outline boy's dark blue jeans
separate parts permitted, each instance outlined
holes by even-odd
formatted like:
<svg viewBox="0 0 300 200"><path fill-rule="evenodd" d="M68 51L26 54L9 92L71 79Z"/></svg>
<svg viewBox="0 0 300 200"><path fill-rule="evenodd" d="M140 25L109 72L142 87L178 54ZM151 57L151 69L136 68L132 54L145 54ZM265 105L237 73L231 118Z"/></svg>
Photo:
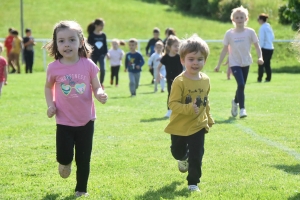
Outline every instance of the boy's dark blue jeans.
<svg viewBox="0 0 300 200"><path fill-rule="evenodd" d="M202 174L201 165L202 167L202 160L204 153L204 144L206 129L202 128L204 129L202 129L196 133L188 136L185 136L171 135L171 152L173 156L176 160L186 160L188 157L188 162L189 164L187 180L188 181L188 185L196 185L200 183L200 179Z"/></svg>
<svg viewBox="0 0 300 200"><path fill-rule="evenodd" d="M84 126L74 127L57 124L56 139L56 157L58 162L63 165L67 165L71 163L73 159L74 153L74 146L75 148L75 159L77 167L76 178L77 182L76 186L75 191L83 192L87 192L87 185L90 169L90 161L92 149L93 136L94 130L94 121L90 121Z"/></svg>
<svg viewBox="0 0 300 200"><path fill-rule="evenodd" d="M239 103L239 105L240 109L245 108L245 96L244 92L245 86L247 79L249 71L249 66L243 67L238 66L234 66L232 67L231 68L232 72L236 80L237 84L237 88L234 100L236 102L234 103Z"/></svg>

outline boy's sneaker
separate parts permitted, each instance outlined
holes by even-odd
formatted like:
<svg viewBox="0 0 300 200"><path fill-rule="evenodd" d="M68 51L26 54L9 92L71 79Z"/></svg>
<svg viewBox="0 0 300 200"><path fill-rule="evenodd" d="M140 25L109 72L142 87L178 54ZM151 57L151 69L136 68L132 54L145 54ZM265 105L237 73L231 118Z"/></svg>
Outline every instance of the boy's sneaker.
<svg viewBox="0 0 300 200"><path fill-rule="evenodd" d="M240 111L240 118L248 117L247 116L246 109L244 108L243 107Z"/></svg>
<svg viewBox="0 0 300 200"><path fill-rule="evenodd" d="M59 164L58 168L60 176L63 178L68 178L70 176L71 172L71 165L73 163L69 163L71 164L66 165Z"/></svg>
<svg viewBox="0 0 300 200"><path fill-rule="evenodd" d="M188 185L188 187L189 191L194 192L200 192L200 190L198 186L196 185Z"/></svg>
<svg viewBox="0 0 300 200"><path fill-rule="evenodd" d="M172 110L168 110L165 116L165 117L169 118L171 116Z"/></svg>
<svg viewBox="0 0 300 200"><path fill-rule="evenodd" d="M235 103L234 99L232 100L232 104L231 113L233 117L236 117L238 114L238 103Z"/></svg>
<svg viewBox="0 0 300 200"><path fill-rule="evenodd" d="M76 197L81 197L82 196L86 197L90 195L89 194L85 192L82 192L76 191L75 194Z"/></svg>
<svg viewBox="0 0 300 200"><path fill-rule="evenodd" d="M178 160L178 168L180 172L184 173L188 171L189 163L188 164L188 159L184 160L180 161L182 160Z"/></svg>

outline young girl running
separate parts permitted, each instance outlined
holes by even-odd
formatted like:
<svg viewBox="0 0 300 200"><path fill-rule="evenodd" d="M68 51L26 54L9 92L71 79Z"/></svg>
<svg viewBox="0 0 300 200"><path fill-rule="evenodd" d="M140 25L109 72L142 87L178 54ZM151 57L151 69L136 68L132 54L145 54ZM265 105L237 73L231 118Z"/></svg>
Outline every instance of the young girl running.
<svg viewBox="0 0 300 200"><path fill-rule="evenodd" d="M103 31L103 30L105 23L103 19L99 18L100 19L95 19L95 21L88 26L87 30L89 35L88 38L88 43L93 46L93 51L91 57L91 58L96 65L98 61L99 62L100 68L100 82L103 88L103 84L105 75L105 64L104 60L106 55L108 51L107 44L106 35Z"/></svg>
<svg viewBox="0 0 300 200"><path fill-rule="evenodd" d="M115 76L116 78L116 83L115 81L116 87L118 86L119 76L119 71L121 64L122 58L123 58L125 54L124 51L119 48L120 44L122 46L126 45L124 41L120 41L117 39L113 39L112 42L112 47L108 52L107 57L110 61L111 69L111 77L110 84L113 85L113 80Z"/></svg>
<svg viewBox="0 0 300 200"><path fill-rule="evenodd" d="M168 105L170 92L172 83L176 76L177 77L183 71L183 67L181 63L179 53L178 55L180 41L179 38L174 35L170 35L167 40L166 43L166 49L165 54L162 58L157 68L156 81L159 83L163 75L159 73L163 65L165 66L166 70L167 87L168 91L167 105ZM165 117L170 117L172 111L167 106L168 110L166 114Z"/></svg>
<svg viewBox="0 0 300 200"><path fill-rule="evenodd" d="M159 41L155 43L155 53L152 54L149 59L148 63L149 67L153 66L154 73L156 76L158 70L157 68L160 63L162 55L163 48L164 46L162 42L163 41ZM162 92L164 92L165 84L165 77L166 75L165 66L162 66L160 70L160 74L162 75L160 78L161 93ZM156 81L155 80L154 87L154 92L157 92L157 86L158 82Z"/></svg>
<svg viewBox="0 0 300 200"><path fill-rule="evenodd" d="M82 30L79 24L73 21L61 21L54 26L53 39L43 47L49 51L49 55L54 57L56 60L48 65L46 82L45 87L45 96L47 104L47 114L49 118L56 116L57 129L56 130L56 157L59 164L58 170L61 177L66 178L71 174L71 165L73 158L74 145L75 147L75 159L77 167L76 177L77 183L75 189L75 196L87 196L87 186L90 169L90 161L94 129L94 121L96 118L94 102L92 96L93 92L96 99L103 104L107 102L107 95L101 88L97 75L99 69L88 57L92 51L90 46L84 38Z"/></svg>
<svg viewBox="0 0 300 200"><path fill-rule="evenodd" d="M258 41L257 35L253 29L245 26L248 20L248 10L242 6L232 9L231 19L235 28L229 29L225 34L223 42L224 46L220 56L218 64L215 69L216 72L218 72L221 64L228 51L229 55L228 61L232 71L237 83L237 88L236 92L235 97L232 101L232 106L231 113L233 117L236 117L238 113L238 105L240 108L240 119L247 116L244 102L245 100L244 90L247 79L250 64L253 62L250 52L252 42L255 47L257 54L258 59L257 63L262 66L263 62L262 53Z"/></svg>

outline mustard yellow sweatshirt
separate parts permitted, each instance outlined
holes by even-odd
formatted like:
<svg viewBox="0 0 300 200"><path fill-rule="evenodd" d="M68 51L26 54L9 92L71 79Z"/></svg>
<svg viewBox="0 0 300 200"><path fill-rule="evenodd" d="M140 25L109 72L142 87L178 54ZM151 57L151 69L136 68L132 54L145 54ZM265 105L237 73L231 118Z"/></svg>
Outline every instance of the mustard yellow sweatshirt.
<svg viewBox="0 0 300 200"><path fill-rule="evenodd" d="M175 135L184 136L188 136L194 134L205 127L208 133L210 127L215 123L210 113L210 107L208 95L210 90L210 78L205 74L199 71L201 79L199 80L193 80L185 77L183 72L175 78L172 84L168 105L172 112L169 123L165 129L165 132ZM198 99L199 114L196 114L192 106L192 104L197 97Z"/></svg>

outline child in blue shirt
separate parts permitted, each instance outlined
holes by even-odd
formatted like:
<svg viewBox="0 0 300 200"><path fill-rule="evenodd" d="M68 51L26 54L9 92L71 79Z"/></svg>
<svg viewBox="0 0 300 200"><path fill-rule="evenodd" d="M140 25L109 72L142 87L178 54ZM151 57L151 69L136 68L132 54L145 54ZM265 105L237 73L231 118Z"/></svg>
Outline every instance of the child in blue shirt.
<svg viewBox="0 0 300 200"><path fill-rule="evenodd" d="M126 54L125 63L125 72L129 71L129 82L130 80L129 86L131 94L131 98L132 97L136 96L136 89L137 89L139 84L140 76L141 69L144 64L144 60L142 56L139 52L136 51L137 47L137 40L134 38L133 38L129 40L129 44L130 52Z"/></svg>

